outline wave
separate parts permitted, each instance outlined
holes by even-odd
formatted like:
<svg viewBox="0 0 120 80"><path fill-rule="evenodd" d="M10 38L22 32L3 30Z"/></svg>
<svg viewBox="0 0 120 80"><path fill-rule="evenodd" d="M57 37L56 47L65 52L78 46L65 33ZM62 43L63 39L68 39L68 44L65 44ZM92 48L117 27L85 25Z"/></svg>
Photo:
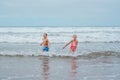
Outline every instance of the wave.
<svg viewBox="0 0 120 80"><path fill-rule="evenodd" d="M83 41L79 42L79 44L86 43L120 43L120 41ZM14 44L38 44L39 46L40 42L13 42L7 41L9 42L5 41L2 41L4 42L0 42L0 44L6 44L4 43L9 44L7 43ZM51 42L51 44L66 44L66 42L60 42L62 41L58 42Z"/></svg>
<svg viewBox="0 0 120 80"><path fill-rule="evenodd" d="M19 33L28 32L97 32L101 31L106 32L104 31L109 32L109 31L112 32L112 31L115 32L113 31L118 32L120 31L120 27L0 27L0 32L21 32Z"/></svg>
<svg viewBox="0 0 120 80"><path fill-rule="evenodd" d="M79 43L80 42L120 42L120 27L114 27L116 28L112 27L66 27L68 28L62 27L29 27L31 28L25 27L11 27L3 28L5 27L0 27L0 43L5 42L10 43L14 42L15 43L37 43L41 42L41 39L44 32L47 32L48 34L48 36L51 42L56 43L61 43L71 40L73 34L77 34L78 36ZM64 39L63 37L64 35Z"/></svg>
<svg viewBox="0 0 120 80"><path fill-rule="evenodd" d="M5 53L7 54L3 53L0 53L0 56L14 57L38 57L42 56L49 57L74 57L79 58L92 59L92 58L95 59L93 58L106 57L116 57L120 58L120 52L108 51L103 51L99 52L87 52L73 53L58 53L46 52L42 52L38 54L32 53L23 53L25 54L17 52L15 53L7 53L9 54Z"/></svg>
<svg viewBox="0 0 120 80"><path fill-rule="evenodd" d="M15 33L17 34L0 34L0 41L1 43L4 42L2 43L7 42L24 43L34 43L38 42L37 43L42 41L42 34L44 33L25 33L27 34L23 33L21 34ZM80 42L120 42L120 36L119 38L120 33L115 34L117 33L108 34L106 33L94 34L90 33L86 33L82 34L81 33L77 34L78 36L79 43ZM65 33L67 34L61 33L50 33L48 37L49 38L51 42L55 43L59 43L68 41L72 39L72 37L73 33ZM63 37L64 35L64 39Z"/></svg>

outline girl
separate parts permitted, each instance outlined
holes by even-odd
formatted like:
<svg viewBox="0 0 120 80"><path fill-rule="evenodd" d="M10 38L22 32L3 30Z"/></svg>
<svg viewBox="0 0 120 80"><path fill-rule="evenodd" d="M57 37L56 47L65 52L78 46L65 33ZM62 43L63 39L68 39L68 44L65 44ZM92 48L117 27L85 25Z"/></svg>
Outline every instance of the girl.
<svg viewBox="0 0 120 80"><path fill-rule="evenodd" d="M71 52L75 52L78 44L77 35L73 35L73 39L63 47L63 49L70 44L71 44L70 49Z"/></svg>

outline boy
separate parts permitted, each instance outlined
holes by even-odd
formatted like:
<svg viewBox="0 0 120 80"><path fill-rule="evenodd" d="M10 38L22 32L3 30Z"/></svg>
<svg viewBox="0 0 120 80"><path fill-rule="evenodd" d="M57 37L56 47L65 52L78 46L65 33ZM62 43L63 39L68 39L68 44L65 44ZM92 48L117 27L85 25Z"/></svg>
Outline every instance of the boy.
<svg viewBox="0 0 120 80"><path fill-rule="evenodd" d="M71 52L75 52L78 44L77 35L73 35L73 39L63 47L63 49L70 44L71 44L70 49Z"/></svg>
<svg viewBox="0 0 120 80"><path fill-rule="evenodd" d="M49 50L49 41L47 37L47 33L44 33L43 36L43 40L42 38L43 42L39 45L43 46L43 51L44 51L48 52Z"/></svg>

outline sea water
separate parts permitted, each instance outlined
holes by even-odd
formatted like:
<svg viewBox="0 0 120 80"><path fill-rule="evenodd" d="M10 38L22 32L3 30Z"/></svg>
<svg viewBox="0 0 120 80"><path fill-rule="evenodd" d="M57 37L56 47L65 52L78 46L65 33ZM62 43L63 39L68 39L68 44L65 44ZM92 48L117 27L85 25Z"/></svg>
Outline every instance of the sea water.
<svg viewBox="0 0 120 80"><path fill-rule="evenodd" d="M119 55L120 49L120 27L0 27L0 55L20 55L25 56L30 55L37 56L42 55L53 56L72 56L72 54L69 54L69 47L63 50L62 47L68 42L72 39L72 35L75 34L77 34L77 36L79 43L77 50L74 54L74 56L78 56L94 52L98 52L103 54L107 52L111 54L115 53L118 55ZM40 44L42 41L43 33L46 33L44 32L48 33L48 39L49 39L51 44L50 46L50 50L47 54L43 54L42 48L40 45Z"/></svg>
<svg viewBox="0 0 120 80"><path fill-rule="evenodd" d="M0 80L120 80L120 35L120 27L0 27ZM70 53L69 48L69 46L64 49L62 49L63 46L72 39L72 34L77 34L77 36L79 43L77 49L75 53ZM42 46L39 45L41 44L43 35L45 32L48 33L48 38L50 41L50 51L48 52L43 52L42 50Z"/></svg>
<svg viewBox="0 0 120 80"><path fill-rule="evenodd" d="M66 42L71 40L73 34L77 34L79 42L120 42L120 35L119 37L120 31L120 27L0 27L0 40L1 44L2 42L6 42L10 43L8 42L21 43L37 43L41 42L43 33L47 32L48 34L49 40L50 38L51 43L61 43Z"/></svg>

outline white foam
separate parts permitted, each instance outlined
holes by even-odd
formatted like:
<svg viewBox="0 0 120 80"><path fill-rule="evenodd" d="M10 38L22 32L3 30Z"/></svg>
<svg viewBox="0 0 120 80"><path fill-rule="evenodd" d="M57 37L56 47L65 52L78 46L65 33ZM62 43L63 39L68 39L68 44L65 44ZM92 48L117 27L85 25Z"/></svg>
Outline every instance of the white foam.
<svg viewBox="0 0 120 80"><path fill-rule="evenodd" d="M3 28L5 27L0 27L0 42L14 42L19 43L34 42L36 43L41 42L42 34L45 32L47 32L49 37L50 41L54 43L59 43L69 41L72 37L73 34L77 34L78 36L79 43L80 42L120 42L120 28L118 27L66 27L68 28L62 27L16 27L18 28L14 27L9 27Z"/></svg>

